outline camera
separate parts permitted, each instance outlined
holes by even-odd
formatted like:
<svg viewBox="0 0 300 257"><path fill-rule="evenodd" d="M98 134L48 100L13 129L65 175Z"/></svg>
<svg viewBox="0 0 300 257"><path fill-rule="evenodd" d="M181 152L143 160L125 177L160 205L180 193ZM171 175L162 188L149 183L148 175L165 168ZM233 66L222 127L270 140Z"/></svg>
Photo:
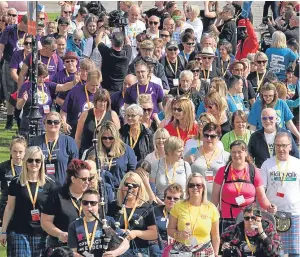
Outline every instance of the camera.
<svg viewBox="0 0 300 257"><path fill-rule="evenodd" d="M226 257L239 257L241 256L240 251L236 248L238 247L232 246L234 247L227 248L223 250L223 255L221 256Z"/></svg>
<svg viewBox="0 0 300 257"><path fill-rule="evenodd" d="M262 217L261 210L253 210L253 215L257 217Z"/></svg>
<svg viewBox="0 0 300 257"><path fill-rule="evenodd" d="M272 20L272 16L266 16L268 17L263 17L262 22L262 23L266 25L268 22L268 20Z"/></svg>
<svg viewBox="0 0 300 257"><path fill-rule="evenodd" d="M108 23L109 27L113 27L117 28L124 27L128 25L128 18L126 18L122 16L122 12L117 10L114 10L108 14L109 18L108 19Z"/></svg>

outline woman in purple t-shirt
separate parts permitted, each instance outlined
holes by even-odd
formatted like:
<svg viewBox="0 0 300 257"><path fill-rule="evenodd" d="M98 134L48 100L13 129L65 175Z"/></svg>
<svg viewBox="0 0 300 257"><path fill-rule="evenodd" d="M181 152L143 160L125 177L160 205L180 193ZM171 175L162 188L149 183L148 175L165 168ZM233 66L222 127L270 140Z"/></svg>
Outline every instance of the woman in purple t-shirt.
<svg viewBox="0 0 300 257"><path fill-rule="evenodd" d="M44 80L48 75L47 66L39 61L38 65L37 98L37 103L39 107L39 111L43 118L50 111L51 105L55 97L55 93L58 92L66 91L70 89L79 82L79 78L76 74L74 81L68 82L65 84L58 84ZM30 108L32 104L32 93L31 82L25 82L21 87L18 93L16 108L19 110L23 109L23 112L21 120L20 129L20 134L27 136L29 129L29 122L28 116Z"/></svg>

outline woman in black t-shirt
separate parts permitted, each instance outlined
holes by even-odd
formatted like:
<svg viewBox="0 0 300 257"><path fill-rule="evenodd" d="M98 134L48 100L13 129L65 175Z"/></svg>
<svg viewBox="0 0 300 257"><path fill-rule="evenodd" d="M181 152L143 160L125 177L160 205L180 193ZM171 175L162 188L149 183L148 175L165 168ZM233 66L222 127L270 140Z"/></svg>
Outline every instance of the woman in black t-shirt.
<svg viewBox="0 0 300 257"><path fill-rule="evenodd" d="M124 230L128 234L126 238L130 241L130 249L121 257L137 257L139 252L143 257L148 257L149 244L149 240L153 240L157 239L157 228L155 222L153 210L147 202L150 199L140 176L136 173L132 172L127 172L121 182L117 195L117 203L109 204L108 215L114 217L116 221L120 223L120 228ZM118 211L123 210L123 215ZM140 217L144 218L139 219Z"/></svg>
<svg viewBox="0 0 300 257"><path fill-rule="evenodd" d="M7 256L17 257L39 256L44 249L45 246L46 234L42 229L40 223L40 213L45 203L48 194L55 189L55 182L45 175L44 160L43 153L39 147L30 147L26 149L22 171L19 177L14 177L10 184L8 192L8 201L4 213L2 229L0 237L0 243L4 246L7 240ZM9 230L8 234L5 233Z"/></svg>

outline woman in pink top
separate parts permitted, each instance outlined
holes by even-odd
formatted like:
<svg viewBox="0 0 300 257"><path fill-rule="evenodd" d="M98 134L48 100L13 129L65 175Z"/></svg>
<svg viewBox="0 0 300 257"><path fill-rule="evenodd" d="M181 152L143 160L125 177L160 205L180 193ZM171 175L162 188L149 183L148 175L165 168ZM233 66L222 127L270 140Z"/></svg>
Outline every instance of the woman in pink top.
<svg viewBox="0 0 300 257"><path fill-rule="evenodd" d="M221 233L230 225L235 224L235 219L239 214L243 208L256 201L256 196L261 207L271 213L275 213L277 208L268 201L263 186L263 180L260 174L260 170L256 168L252 162L252 158L249 156L246 143L241 140L235 140L230 146L230 151L231 155L227 165L219 169L215 177L212 193L212 202L217 206L219 206L221 216L220 233Z"/></svg>

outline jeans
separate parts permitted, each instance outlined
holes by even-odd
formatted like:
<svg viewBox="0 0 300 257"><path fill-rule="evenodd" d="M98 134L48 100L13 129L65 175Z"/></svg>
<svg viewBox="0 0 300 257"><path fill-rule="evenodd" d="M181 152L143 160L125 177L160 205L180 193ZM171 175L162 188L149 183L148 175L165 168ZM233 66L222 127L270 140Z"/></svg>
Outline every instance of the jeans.
<svg viewBox="0 0 300 257"><path fill-rule="evenodd" d="M160 249L158 244L154 244L156 245L151 245L149 248L149 252L151 257L161 257L162 255L163 250Z"/></svg>
<svg viewBox="0 0 300 257"><path fill-rule="evenodd" d="M268 14L268 10L270 6L271 6L271 8L273 16L274 21L278 16L278 12L277 1L265 1L265 3L263 9L263 17L266 17Z"/></svg>

